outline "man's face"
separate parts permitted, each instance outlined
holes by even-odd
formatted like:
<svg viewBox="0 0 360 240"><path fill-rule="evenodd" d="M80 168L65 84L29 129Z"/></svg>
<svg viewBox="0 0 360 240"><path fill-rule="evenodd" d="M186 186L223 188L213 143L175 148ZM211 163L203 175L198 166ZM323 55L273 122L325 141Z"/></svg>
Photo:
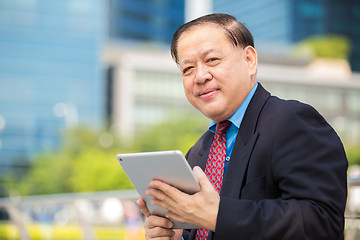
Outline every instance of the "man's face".
<svg viewBox="0 0 360 240"><path fill-rule="evenodd" d="M190 103L207 117L218 123L231 117L245 99L255 84L256 82L255 76L257 64L257 60L256 51L251 47L242 48L233 46L222 28L212 23L208 23L192 27L183 33L179 39L177 47L180 68L182 75L185 94Z"/></svg>

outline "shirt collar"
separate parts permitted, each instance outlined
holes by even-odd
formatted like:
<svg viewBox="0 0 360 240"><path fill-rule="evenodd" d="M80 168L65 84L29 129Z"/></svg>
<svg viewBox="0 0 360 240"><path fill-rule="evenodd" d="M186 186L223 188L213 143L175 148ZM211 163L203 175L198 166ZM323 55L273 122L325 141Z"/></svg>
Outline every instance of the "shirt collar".
<svg viewBox="0 0 360 240"><path fill-rule="evenodd" d="M235 126L239 129L243 118L245 114L247 108L258 86L258 84L257 82L246 98L237 110L228 120ZM212 120L210 122L209 129L210 131L215 133L215 130L216 122Z"/></svg>

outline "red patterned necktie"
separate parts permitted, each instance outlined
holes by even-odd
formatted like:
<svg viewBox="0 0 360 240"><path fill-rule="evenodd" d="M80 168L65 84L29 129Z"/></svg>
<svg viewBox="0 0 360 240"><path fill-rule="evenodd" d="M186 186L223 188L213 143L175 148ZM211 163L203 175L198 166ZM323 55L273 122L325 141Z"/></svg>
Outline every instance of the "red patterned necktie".
<svg viewBox="0 0 360 240"><path fill-rule="evenodd" d="M211 146L206 167L205 173L217 192L220 193L221 186L222 186L224 170L225 161L226 153L226 131L232 122L228 121L224 121L217 124L214 139ZM198 229L195 240L206 240L208 233L209 229Z"/></svg>

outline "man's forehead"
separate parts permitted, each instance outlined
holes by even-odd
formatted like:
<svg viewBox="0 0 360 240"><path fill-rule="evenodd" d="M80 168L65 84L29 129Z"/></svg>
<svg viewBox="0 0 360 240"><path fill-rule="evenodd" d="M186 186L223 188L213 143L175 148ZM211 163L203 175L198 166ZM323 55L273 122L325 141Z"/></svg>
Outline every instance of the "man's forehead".
<svg viewBox="0 0 360 240"><path fill-rule="evenodd" d="M201 23L190 27L181 34L180 38L189 33L194 33L192 32L200 31L202 30L211 28L213 32L218 31L225 33L225 30L223 26L219 24L210 22L206 22L208 23Z"/></svg>
<svg viewBox="0 0 360 240"><path fill-rule="evenodd" d="M219 52L218 49L212 48L208 49L207 49L201 52L201 57L205 57L210 54L213 53L217 53ZM186 58L184 59L180 59L180 62L179 60L180 65L182 65L193 62L194 61L190 58Z"/></svg>
<svg viewBox="0 0 360 240"><path fill-rule="evenodd" d="M195 44L191 41L199 41L196 43L202 42L202 44L206 44L206 42L210 42L213 40L218 40L223 42L225 39L223 38L228 38L226 34L226 31L220 26L213 24L200 24L202 25L197 25L192 27L186 31L182 33L182 34L179 38L177 43L178 49L185 44L185 46L189 44ZM199 47L201 46L196 46Z"/></svg>
<svg viewBox="0 0 360 240"><path fill-rule="evenodd" d="M179 39L177 47L178 55L178 64L183 65L194 61L193 57L195 56L203 58L210 54L224 53L224 51L228 52L230 47L232 48L234 47L230 40L226 34L225 30L220 26L207 24L206 26L200 26L197 28L194 27L186 33L185 31Z"/></svg>

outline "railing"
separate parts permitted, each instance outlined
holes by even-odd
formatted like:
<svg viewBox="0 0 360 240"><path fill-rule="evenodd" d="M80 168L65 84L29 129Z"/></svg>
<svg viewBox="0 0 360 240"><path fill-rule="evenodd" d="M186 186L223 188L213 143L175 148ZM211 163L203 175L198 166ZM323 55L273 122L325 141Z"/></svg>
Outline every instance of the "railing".
<svg viewBox="0 0 360 240"><path fill-rule="evenodd" d="M88 193L59 194L40 196L36 196L17 198L18 197L0 199L0 209L6 210L8 217L8 221L0 221L0 228L2 227L2 223L7 223L16 227L17 231L12 237L2 237L3 231L0 229L0 240L5 239L13 239L28 240L33 239L29 222L38 222L43 225L51 225L58 224L62 221L59 217L63 212L68 215L67 223L70 222L79 226L80 232L71 236L72 239L84 239L88 240L101 239L129 239L127 240L143 239L143 219L135 204L135 200L139 197L135 190L124 190L122 191L112 191ZM346 227L346 240L351 240L360 239L360 222L359 209L354 209L353 206L347 206L345 217ZM360 194L360 178L348 178L349 192L349 201L352 194ZM65 237L49 235L38 239L69 239ZM102 234L97 228L103 228L106 233ZM117 229L113 234L109 234L115 229ZM353 189L359 191L354 193Z"/></svg>
<svg viewBox="0 0 360 240"><path fill-rule="evenodd" d="M39 229L39 226L29 226L29 222L36 222L46 226L57 224L62 221L67 223L61 225L64 226L68 225L72 232L68 234L71 239L84 239L88 240L101 239L143 239L142 225L143 219L134 202L139 196L135 190L124 190L120 191L113 191L86 193L59 194L39 196L4 198L0 200L0 209L6 210L8 217L8 221L1 221L0 224L0 239L8 239L10 238L24 240L28 240L33 239L32 235L46 235L43 227L40 227L40 232L31 234L32 228ZM5 231L6 223L11 223L16 226L17 233L11 233ZM69 238L54 235L56 233L52 233L40 239L67 239ZM99 237L94 230L98 226L103 228L106 227L103 234L108 236ZM67 214L61 219L61 213ZM76 230L73 226L75 225L80 227ZM128 221L133 225L129 227ZM125 228L131 228L132 232ZM13 236L4 236L7 234ZM113 230L113 234L109 233ZM134 223L136 226L134 230ZM116 232L114 230L116 225Z"/></svg>
<svg viewBox="0 0 360 240"><path fill-rule="evenodd" d="M348 195L348 202L345 215L345 226L346 232L345 239L348 240L355 240L360 239L360 214L359 216L360 210L360 177L355 177L357 178L348 178L348 184L349 188Z"/></svg>

